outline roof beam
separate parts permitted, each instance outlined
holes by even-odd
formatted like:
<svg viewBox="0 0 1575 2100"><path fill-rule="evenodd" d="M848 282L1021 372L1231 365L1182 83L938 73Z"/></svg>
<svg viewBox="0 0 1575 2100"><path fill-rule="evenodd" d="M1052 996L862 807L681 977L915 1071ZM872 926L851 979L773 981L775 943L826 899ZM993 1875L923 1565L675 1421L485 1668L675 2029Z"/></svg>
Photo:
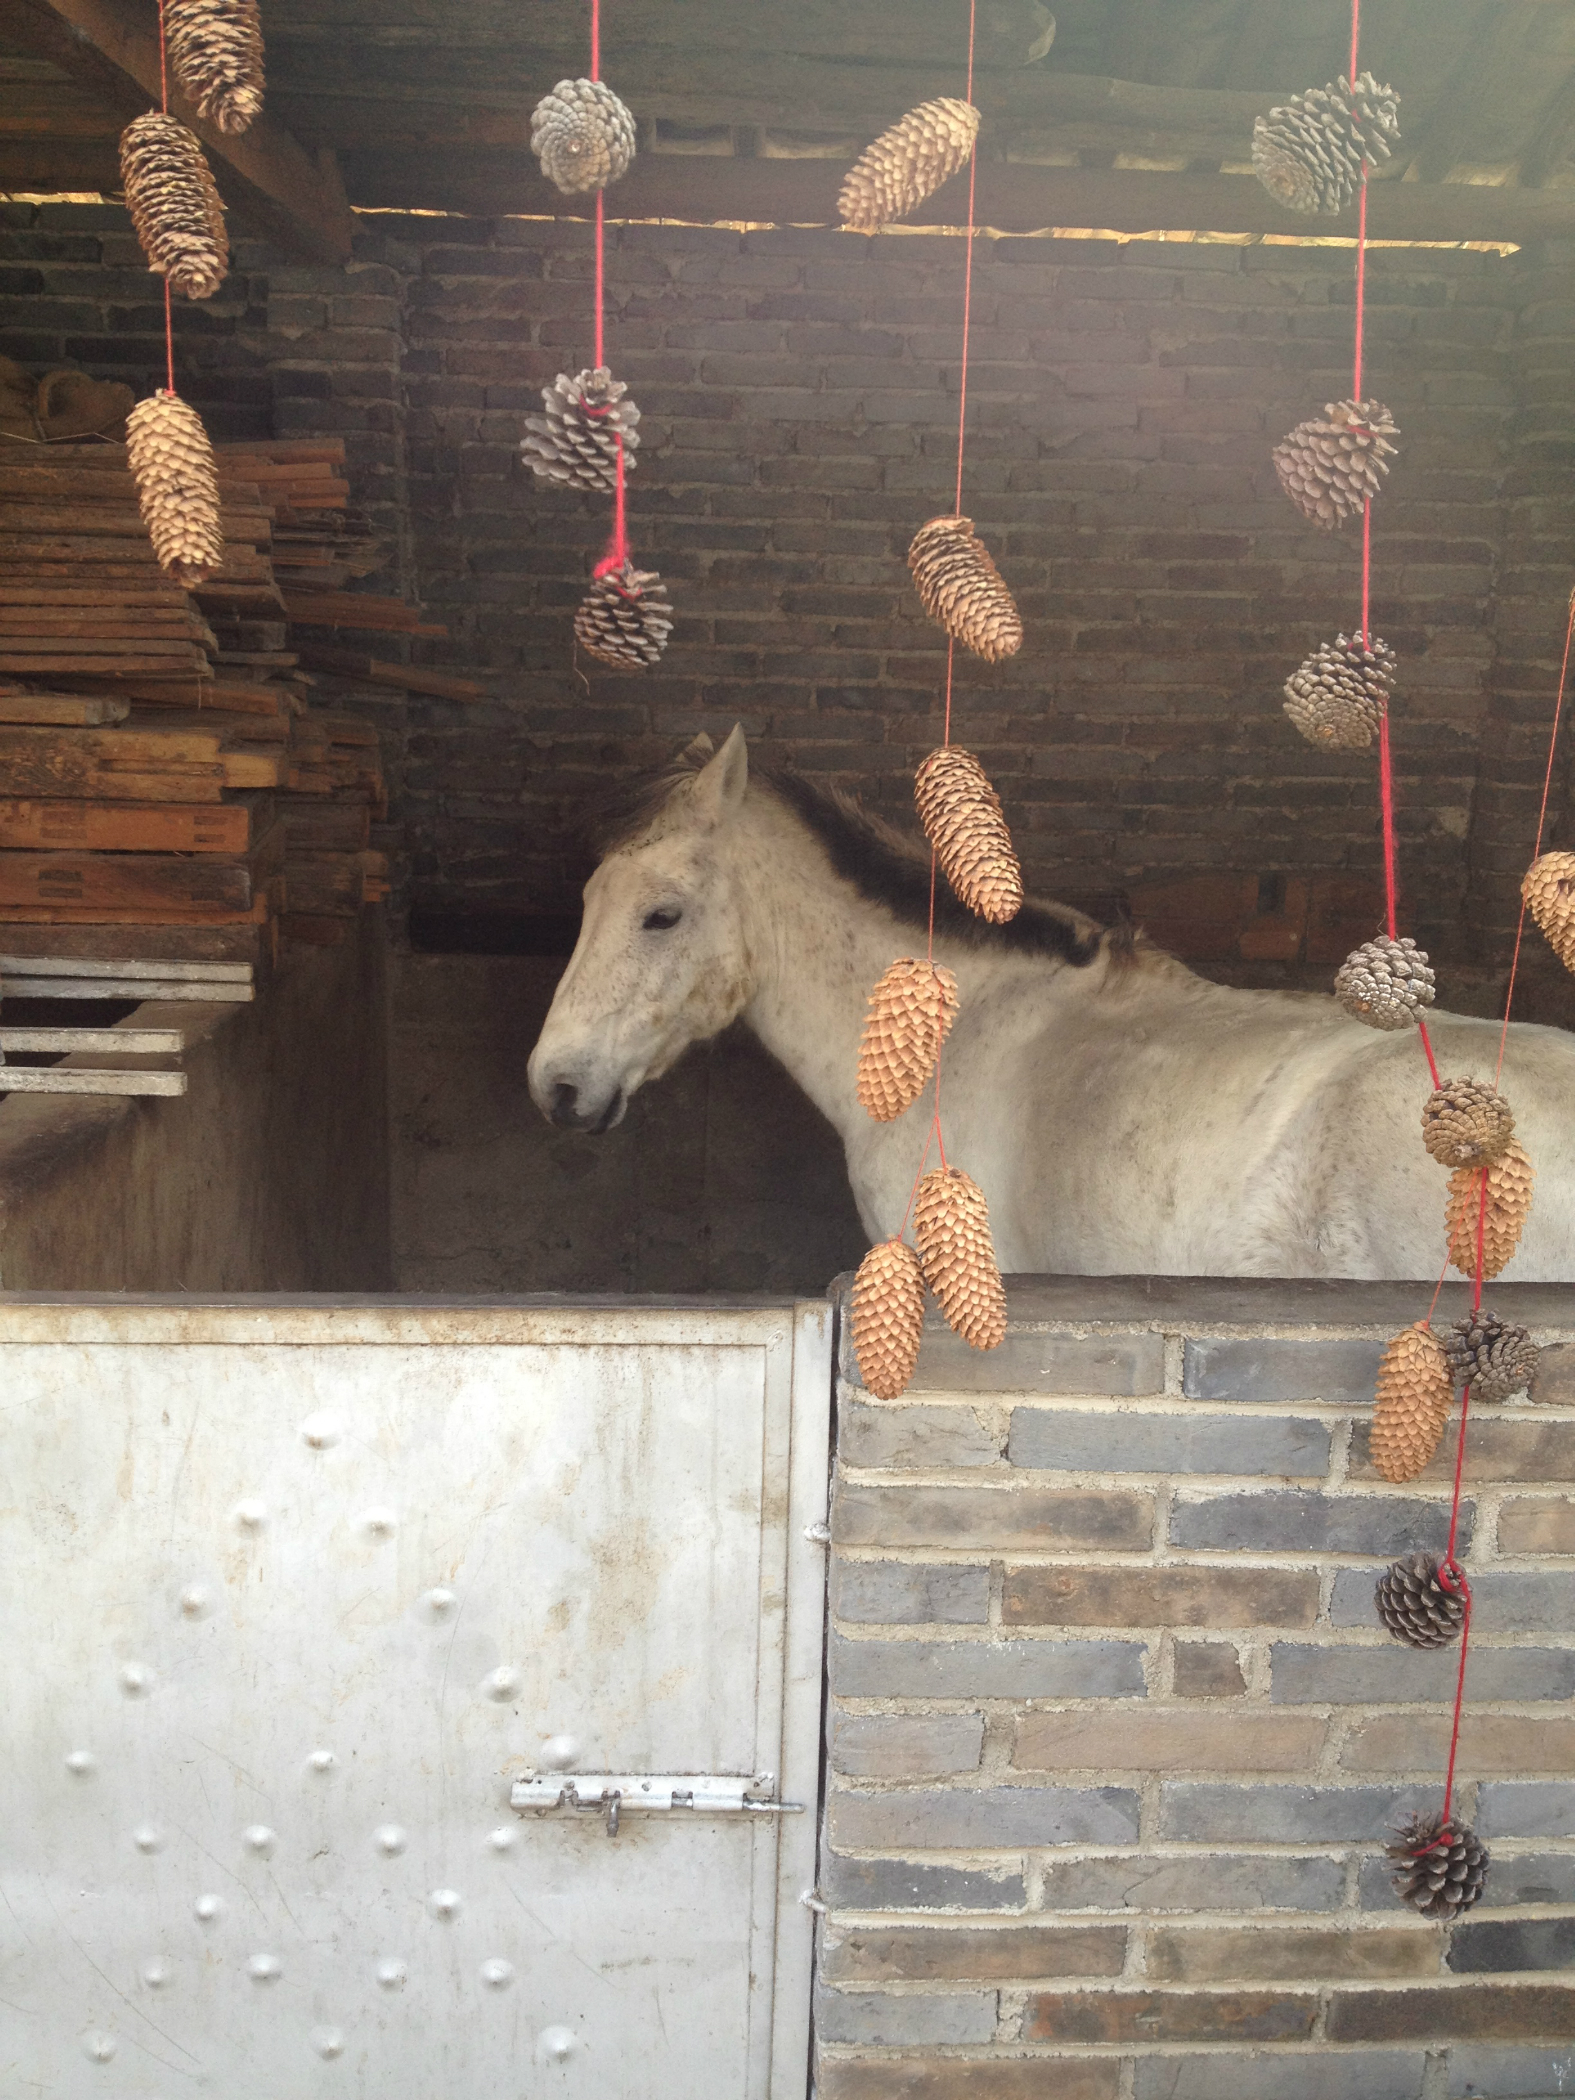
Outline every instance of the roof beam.
<svg viewBox="0 0 1575 2100"><path fill-rule="evenodd" d="M292 254L318 262L341 262L350 255L354 224L332 156L320 153L315 162L284 127L264 113L241 135L224 135L185 107L179 112L205 144L222 195L255 229ZM2 0L0 17L9 41L56 65L84 90L128 119L161 102L158 36L129 0Z"/></svg>

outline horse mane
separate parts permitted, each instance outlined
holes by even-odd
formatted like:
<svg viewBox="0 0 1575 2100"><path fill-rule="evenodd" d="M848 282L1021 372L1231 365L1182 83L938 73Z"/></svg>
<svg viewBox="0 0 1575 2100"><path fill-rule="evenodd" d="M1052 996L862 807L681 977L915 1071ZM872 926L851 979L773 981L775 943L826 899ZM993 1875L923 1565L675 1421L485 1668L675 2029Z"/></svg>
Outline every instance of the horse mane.
<svg viewBox="0 0 1575 2100"><path fill-rule="evenodd" d="M868 900L883 905L900 921L920 929L928 926L931 892L929 855L888 823L862 810L845 793L821 787L789 768L752 769L750 786L762 788L792 812L824 847L835 871ZM1076 967L1087 967L1105 952L1117 965L1156 955L1128 923L1109 929L1069 906L1029 898L1006 925L992 925L968 911L943 880L935 888L936 929L977 948L1048 957ZM685 782L693 779L711 754L693 745L665 767L621 784L602 803L593 820L593 842L602 857L641 837Z"/></svg>

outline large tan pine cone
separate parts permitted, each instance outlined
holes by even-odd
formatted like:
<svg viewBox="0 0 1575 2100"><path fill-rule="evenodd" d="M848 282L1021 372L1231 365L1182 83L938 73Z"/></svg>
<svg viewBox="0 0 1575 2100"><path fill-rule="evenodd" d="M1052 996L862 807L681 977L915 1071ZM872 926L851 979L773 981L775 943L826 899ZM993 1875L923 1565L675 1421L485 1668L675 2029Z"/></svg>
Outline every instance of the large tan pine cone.
<svg viewBox="0 0 1575 2100"><path fill-rule="evenodd" d="M1479 1218L1482 1230L1483 1277L1495 1278L1513 1257L1532 1204L1534 1168L1518 1140L1511 1139L1498 1159L1485 1168L1460 1167L1449 1176L1446 1218L1450 1262L1469 1277L1476 1274ZM1480 1206L1483 1176L1488 1183L1485 1213Z"/></svg>
<svg viewBox="0 0 1575 2100"><path fill-rule="evenodd" d="M1366 503L1378 495L1398 447L1391 441L1400 435L1387 408L1375 401L1326 403L1325 420L1311 419L1295 427L1274 450L1273 459L1282 488L1304 515L1326 530L1333 530L1349 517L1360 517Z"/></svg>
<svg viewBox="0 0 1575 2100"><path fill-rule="evenodd" d="M1251 153L1254 172L1275 200L1295 212L1336 214L1352 200L1361 184L1363 165L1376 166L1390 158L1392 141L1399 139L1397 116L1399 98L1390 87L1379 85L1371 73L1363 73L1353 86L1345 79L1297 95L1255 119Z"/></svg>
<svg viewBox="0 0 1575 2100"><path fill-rule="evenodd" d="M1548 852L1537 858L1521 882L1522 896L1532 916L1565 967L1575 971L1575 852Z"/></svg>
<svg viewBox="0 0 1575 2100"><path fill-rule="evenodd" d="M257 0L164 0L169 61L184 94L219 131L229 134L243 132L261 111L264 98L264 46Z"/></svg>
<svg viewBox="0 0 1575 2100"><path fill-rule="evenodd" d="M906 558L925 611L953 638L987 661L996 662L1019 651L1024 634L1018 610L987 549L975 535L971 519L946 514L929 520L914 537Z"/></svg>
<svg viewBox="0 0 1575 2100"><path fill-rule="evenodd" d="M914 1205L914 1231L926 1279L950 1326L972 1346L986 1351L999 1345L1005 1334L1007 1301L990 1234L987 1202L979 1186L963 1170L949 1167L932 1170L920 1182Z"/></svg>
<svg viewBox="0 0 1575 2100"><path fill-rule="evenodd" d="M882 1400L897 1399L910 1383L917 1361L923 1329L925 1289L923 1269L917 1252L896 1238L870 1248L856 1274L851 1295L852 1337L861 1377L867 1390Z"/></svg>
<svg viewBox="0 0 1575 2100"><path fill-rule="evenodd" d="M1381 1359L1369 1445L1372 1461L1384 1478L1397 1483L1414 1479L1424 1470L1440 1442L1453 1402L1453 1385L1444 1347L1426 1321L1420 1321L1390 1341Z"/></svg>
<svg viewBox="0 0 1575 2100"><path fill-rule="evenodd" d="M909 214L969 161L981 122L978 110L965 101L942 97L915 107L870 145L846 175L837 205L842 222L853 230L872 232Z"/></svg>
<svg viewBox="0 0 1575 2100"><path fill-rule="evenodd" d="M1395 679L1396 653L1378 636L1365 646L1359 634L1349 637L1342 633L1333 644L1323 642L1313 656L1306 658L1285 685L1284 712L1308 742L1328 749L1358 750L1367 748L1381 725Z"/></svg>
<svg viewBox="0 0 1575 2100"><path fill-rule="evenodd" d="M968 909L994 924L1004 924L1014 917L1024 900L1021 872L999 798L977 757L956 746L945 746L931 753L919 767L915 781L915 801L920 823L955 894Z"/></svg>
<svg viewBox="0 0 1575 2100"><path fill-rule="evenodd" d="M615 490L620 446L626 475L635 468L640 410L627 396L627 383L616 381L607 367L588 368L574 376L559 374L551 387L541 389L545 415L526 417L526 435L521 442L521 455L540 479L580 489L611 493Z"/></svg>
<svg viewBox="0 0 1575 2100"><path fill-rule="evenodd" d="M166 114L154 110L132 121L120 136L120 166L127 207L151 269L166 276L173 290L193 299L209 298L219 289L228 271L229 249L222 204L200 141L188 127Z"/></svg>
<svg viewBox="0 0 1575 2100"><path fill-rule="evenodd" d="M869 995L867 1020L858 1058L856 1097L874 1120L895 1120L918 1098L935 1067L939 1050L958 1013L957 981L953 971L920 958L903 957L890 964Z"/></svg>
<svg viewBox="0 0 1575 2100"><path fill-rule="evenodd" d="M603 81L582 78L561 80L536 106L531 119L531 150L537 154L544 174L562 193L575 194L603 189L624 175L636 154L636 127L631 111Z"/></svg>
<svg viewBox="0 0 1575 2100"><path fill-rule="evenodd" d="M205 429L195 410L177 396L161 391L136 405L127 419L128 460L137 490L140 509L162 570L188 590L202 583L223 565L224 553L216 463Z"/></svg>
<svg viewBox="0 0 1575 2100"><path fill-rule="evenodd" d="M573 629L580 646L596 659L622 669L642 669L657 661L665 649L673 621L665 586L656 572L641 572L627 559L621 567L594 580L576 615Z"/></svg>
<svg viewBox="0 0 1575 2100"><path fill-rule="evenodd" d="M1423 1145L1435 1160L1451 1168L1479 1168L1501 1157L1514 1132L1514 1116L1506 1100L1488 1083L1468 1078L1445 1080L1424 1105L1422 1120Z"/></svg>

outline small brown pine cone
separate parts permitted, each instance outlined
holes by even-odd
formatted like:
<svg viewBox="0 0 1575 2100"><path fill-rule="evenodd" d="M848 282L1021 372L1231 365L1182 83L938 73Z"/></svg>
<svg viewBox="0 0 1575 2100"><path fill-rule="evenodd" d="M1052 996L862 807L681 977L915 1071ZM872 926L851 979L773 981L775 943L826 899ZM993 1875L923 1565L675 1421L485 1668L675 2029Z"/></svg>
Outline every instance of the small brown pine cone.
<svg viewBox="0 0 1575 2100"><path fill-rule="evenodd" d="M1019 651L1023 637L1022 622L1010 593L982 542L975 537L971 519L948 515L930 519L915 536L906 557L925 611L953 637L986 661L996 662Z"/></svg>
<svg viewBox="0 0 1575 2100"><path fill-rule="evenodd" d="M188 127L165 113L154 111L132 121L120 136L120 163L123 188L136 234L153 271L166 276L173 290L196 300L211 296L223 284L230 260L222 204L199 139Z"/></svg>
<svg viewBox="0 0 1575 2100"><path fill-rule="evenodd" d="M992 923L1005 924L1020 910L1024 895L1020 868L999 798L976 756L957 747L947 746L932 752L919 767L915 781L915 801L920 823L956 896L969 909Z"/></svg>
<svg viewBox="0 0 1575 2100"><path fill-rule="evenodd" d="M981 120L978 110L965 101L941 98L917 106L871 144L849 170L839 196L838 209L843 223L855 231L874 232L885 224L902 219L969 162Z"/></svg>
<svg viewBox="0 0 1575 2100"><path fill-rule="evenodd" d="M1391 1482L1406 1482L1420 1475L1439 1444L1453 1401L1453 1385L1444 1347L1426 1321L1417 1323L1394 1338L1386 1347L1379 1370L1369 1448L1374 1465Z"/></svg>
<svg viewBox="0 0 1575 2100"><path fill-rule="evenodd" d="M658 661L664 650L672 627L671 606L657 572L641 572L627 559L620 568L594 580L575 617L574 632L579 645L598 660L623 669L640 669Z"/></svg>
<svg viewBox="0 0 1575 2100"><path fill-rule="evenodd" d="M868 1016L858 1057L857 1098L874 1120L889 1121L902 1114L919 1096L934 1069L940 1048L958 1012L957 982L953 971L923 959L904 957L891 963L869 995Z"/></svg>
<svg viewBox="0 0 1575 2100"><path fill-rule="evenodd" d="M523 459L542 480L593 491L612 492L616 488L618 451L621 443L626 475L635 465L640 413L634 402L626 400L627 384L614 380L608 367L589 368L572 377L560 373L551 387L541 390L546 414L526 417L526 433L520 448Z"/></svg>
<svg viewBox="0 0 1575 2100"><path fill-rule="evenodd" d="M924 1317L925 1286L923 1268L917 1252L895 1237L870 1248L856 1274L851 1295L852 1336L861 1378L867 1390L882 1400L897 1399L910 1383L919 1353Z"/></svg>
<svg viewBox="0 0 1575 2100"><path fill-rule="evenodd" d="M184 94L219 131L228 134L242 133L262 110L264 95L264 46L257 0L164 0L169 61Z"/></svg>
<svg viewBox="0 0 1575 2100"><path fill-rule="evenodd" d="M1445 1081L1428 1099L1422 1113L1423 1146L1436 1161L1452 1168L1476 1168L1500 1159L1514 1134L1514 1117L1507 1101L1487 1082L1466 1078Z"/></svg>
<svg viewBox="0 0 1575 2100"><path fill-rule="evenodd" d="M1447 1354L1452 1375L1462 1384L1470 1386L1472 1399L1491 1403L1506 1400L1517 1392L1528 1389L1535 1376L1541 1353L1524 1327L1508 1324L1484 1308L1453 1323Z"/></svg>
<svg viewBox="0 0 1575 2100"><path fill-rule="evenodd" d="M1274 464L1284 491L1308 518L1328 531L1362 513L1365 503L1378 495L1397 447L1391 441L1400 435L1387 409L1376 401L1326 403L1325 420L1311 419L1295 427L1273 451Z"/></svg>
<svg viewBox="0 0 1575 2100"><path fill-rule="evenodd" d="M1522 896L1535 921L1566 968L1575 970L1575 853L1552 852L1541 855L1533 864L1522 881Z"/></svg>
<svg viewBox="0 0 1575 2100"><path fill-rule="evenodd" d="M1398 96L1368 73L1359 76L1353 89L1345 79L1291 97L1288 103L1254 119L1252 164L1262 184L1281 205L1302 213L1336 214L1351 201L1360 185L1364 161L1370 168L1387 160L1399 135L1397 119Z"/></svg>
<svg viewBox="0 0 1575 2100"><path fill-rule="evenodd" d="M1427 956L1408 936L1397 940L1379 936L1355 949L1338 970L1333 986L1336 996L1348 1014L1379 1030L1394 1031L1414 1025L1435 998L1435 980Z"/></svg>
<svg viewBox="0 0 1575 2100"><path fill-rule="evenodd" d="M604 82L583 78L562 80L536 106L531 121L531 150L538 155L544 175L563 193L574 194L604 189L625 174L636 153L636 129L631 111Z"/></svg>
<svg viewBox="0 0 1575 2100"><path fill-rule="evenodd" d="M1450 1262L1468 1276L1476 1275L1480 1219L1483 1277L1495 1278L1512 1259L1532 1204L1534 1169L1519 1141L1510 1138L1499 1158L1484 1168L1459 1167L1449 1177L1446 1218ZM1487 1182L1486 1208L1482 1208L1481 1191L1484 1175Z"/></svg>
<svg viewBox="0 0 1575 2100"><path fill-rule="evenodd" d="M1481 1897L1490 1861L1489 1853L1469 1827L1436 1817L1411 1816L1398 1834L1398 1840L1385 1849L1394 1863L1393 1885L1400 1898L1426 1917L1449 1922L1471 1908Z"/></svg>
<svg viewBox="0 0 1575 2100"><path fill-rule="evenodd" d="M1442 1561L1433 1555L1418 1553L1394 1562L1375 1585L1375 1606L1381 1622L1394 1637L1416 1648L1427 1649L1451 1645L1459 1638L1466 1612L1464 1593L1441 1580Z"/></svg>
<svg viewBox="0 0 1575 2100"><path fill-rule="evenodd" d="M1395 652L1376 636L1367 647L1359 636L1340 634L1334 644L1322 643L1285 684L1284 712L1308 742L1327 748L1358 750L1368 748L1382 721L1395 680Z"/></svg>
<svg viewBox="0 0 1575 2100"><path fill-rule="evenodd" d="M127 420L128 461L137 489L140 510L162 570L188 590L202 583L223 565L224 553L217 474L213 452L200 417L187 403L171 393L158 392L133 408Z"/></svg>
<svg viewBox="0 0 1575 2100"><path fill-rule="evenodd" d="M950 1167L931 1170L920 1182L914 1206L914 1230L925 1277L950 1326L972 1346L984 1350L997 1347L1005 1335L1006 1299L990 1233L986 1200L980 1187L962 1170Z"/></svg>

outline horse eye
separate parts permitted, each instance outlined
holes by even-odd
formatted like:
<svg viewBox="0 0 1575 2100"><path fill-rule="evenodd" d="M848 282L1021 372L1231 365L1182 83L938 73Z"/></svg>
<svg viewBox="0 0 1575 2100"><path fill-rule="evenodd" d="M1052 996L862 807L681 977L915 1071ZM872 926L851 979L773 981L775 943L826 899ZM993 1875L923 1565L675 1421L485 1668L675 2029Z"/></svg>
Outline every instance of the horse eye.
<svg viewBox="0 0 1575 2100"><path fill-rule="evenodd" d="M681 908L676 907L662 907L654 910L647 914L643 921L643 930L662 931L669 930L678 923L682 916Z"/></svg>

